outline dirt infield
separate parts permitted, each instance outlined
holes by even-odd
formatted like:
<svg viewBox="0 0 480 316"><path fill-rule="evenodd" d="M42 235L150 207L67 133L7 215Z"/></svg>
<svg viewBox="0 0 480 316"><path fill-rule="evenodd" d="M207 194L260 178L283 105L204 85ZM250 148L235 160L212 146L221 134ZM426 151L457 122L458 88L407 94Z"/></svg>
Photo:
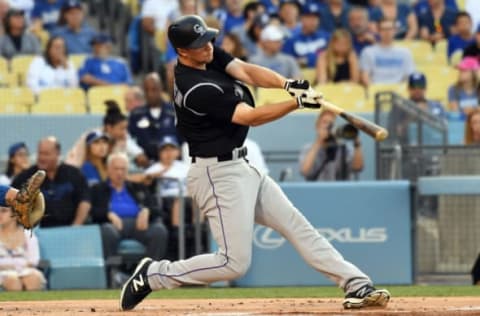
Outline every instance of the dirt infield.
<svg viewBox="0 0 480 316"><path fill-rule="evenodd" d="M341 299L218 299L210 300L205 299L173 300L147 299L133 311L127 312L121 312L118 308L118 302L113 300L57 301L9 302L0 302L0 316L14 316L21 315L38 316L49 315L62 316L79 315L114 316L125 315L129 316L146 315L221 315L229 316L234 315L306 315L391 315L480 315L480 299L476 297L457 297L411 298L393 298L387 309L373 309L357 311L345 310L341 307Z"/></svg>

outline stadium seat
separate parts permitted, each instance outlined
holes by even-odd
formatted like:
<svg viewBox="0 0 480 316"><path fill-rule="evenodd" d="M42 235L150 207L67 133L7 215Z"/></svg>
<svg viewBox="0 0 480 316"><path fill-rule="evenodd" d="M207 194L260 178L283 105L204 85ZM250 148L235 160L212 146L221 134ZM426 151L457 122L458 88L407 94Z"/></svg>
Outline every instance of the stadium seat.
<svg viewBox="0 0 480 316"><path fill-rule="evenodd" d="M50 289L101 289L106 288L106 277L100 230L98 225L73 226L50 228L42 228L35 230L39 240L41 258L50 261L48 277L48 284Z"/></svg>
<svg viewBox="0 0 480 316"><path fill-rule="evenodd" d="M106 109L104 102L107 100L112 100L116 101L119 105L121 109L125 109L125 102L124 97L127 87L122 85L116 85L114 86L103 86L93 87L89 89L87 95L89 107L89 112L91 113L100 114L98 113L104 114Z"/></svg>
<svg viewBox="0 0 480 316"><path fill-rule="evenodd" d="M309 83L313 85L316 80L316 69L314 68L304 68L300 70L302 71L303 79L309 80L307 81L311 82Z"/></svg>
<svg viewBox="0 0 480 316"><path fill-rule="evenodd" d="M458 77L457 71L455 68L446 66L440 66L432 64L433 65L423 65L418 67L418 70L425 74L427 78L427 98L439 101L446 105L447 101L448 88L455 83Z"/></svg>
<svg viewBox="0 0 480 316"><path fill-rule="evenodd" d="M11 61L11 72L17 76L18 84L20 86L25 86L26 79L26 75L29 69L30 65L32 61L36 56L32 55L18 55L20 56L15 56Z"/></svg>
<svg viewBox="0 0 480 316"><path fill-rule="evenodd" d="M34 104L34 96L31 90L27 88L0 88L0 103L1 113L25 113L29 112L30 107Z"/></svg>
<svg viewBox="0 0 480 316"><path fill-rule="evenodd" d="M84 91L81 89L62 89L47 89L40 92L37 103L32 108L32 113L39 114L86 114L86 99Z"/></svg>
<svg viewBox="0 0 480 316"><path fill-rule="evenodd" d="M11 74L9 70L9 67L8 62L5 58L1 57L0 58L0 87L13 87L18 85L15 75Z"/></svg>
<svg viewBox="0 0 480 316"><path fill-rule="evenodd" d="M404 82L400 84L373 84L369 86L367 95L368 99L368 107L372 109L372 114L375 109L375 97L377 93L381 92L385 92L387 91L396 93L401 96L404 97L408 97L407 86ZM382 108L382 111L388 111L390 110L386 108Z"/></svg>
<svg viewBox="0 0 480 316"><path fill-rule="evenodd" d="M74 66L77 70L81 68L82 67L84 62L88 55L86 54L74 54L69 56L70 61L72 62Z"/></svg>
<svg viewBox="0 0 480 316"><path fill-rule="evenodd" d="M373 108L368 107L368 104L366 98L365 90L362 86L358 84L348 83L340 83L336 84L332 84L318 85L314 89L323 93L326 100L332 102L348 111L355 112L361 112L365 113L373 111Z"/></svg>
<svg viewBox="0 0 480 316"><path fill-rule="evenodd" d="M285 91L281 89L275 89L259 88L257 89L256 98L256 105L259 106L266 104L285 101L292 97Z"/></svg>
<svg viewBox="0 0 480 316"><path fill-rule="evenodd" d="M433 49L431 44L425 41L396 41L395 44L397 46L408 48L411 52L416 66L430 64L434 64L444 66L448 64L446 51L436 50Z"/></svg>

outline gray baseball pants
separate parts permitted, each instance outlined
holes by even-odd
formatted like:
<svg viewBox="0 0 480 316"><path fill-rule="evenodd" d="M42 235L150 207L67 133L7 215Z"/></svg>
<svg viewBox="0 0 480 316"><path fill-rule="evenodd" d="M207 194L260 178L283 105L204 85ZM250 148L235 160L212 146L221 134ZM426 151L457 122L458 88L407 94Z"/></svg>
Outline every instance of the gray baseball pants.
<svg viewBox="0 0 480 316"><path fill-rule="evenodd" d="M186 284L195 284L200 285L220 281L234 280L245 274L251 264L254 222L271 228L278 232L292 244L306 262L318 271L324 274L347 292L354 291L366 284L371 284L370 279L354 265L344 259L340 253L324 238L292 204L276 183L268 176L260 173L243 158L219 163L216 158L198 159L192 165L187 178L188 190L199 207L208 219L212 234L218 246L217 253L198 255L188 259L171 262L167 260L155 261L148 267L148 280L152 289L173 288Z"/></svg>

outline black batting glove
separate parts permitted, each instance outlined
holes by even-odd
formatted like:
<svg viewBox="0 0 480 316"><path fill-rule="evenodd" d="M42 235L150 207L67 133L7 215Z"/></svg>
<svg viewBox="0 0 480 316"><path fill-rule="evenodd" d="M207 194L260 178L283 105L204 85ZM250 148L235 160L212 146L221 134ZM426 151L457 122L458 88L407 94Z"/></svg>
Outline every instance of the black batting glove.
<svg viewBox="0 0 480 316"><path fill-rule="evenodd" d="M284 88L292 97L297 98L301 96L301 94L310 89L310 84L308 80L303 80L287 79L284 85Z"/></svg>
<svg viewBox="0 0 480 316"><path fill-rule="evenodd" d="M298 108L308 108L317 109L321 108L320 100L324 97L323 96L320 92L317 92L311 88L296 97Z"/></svg>

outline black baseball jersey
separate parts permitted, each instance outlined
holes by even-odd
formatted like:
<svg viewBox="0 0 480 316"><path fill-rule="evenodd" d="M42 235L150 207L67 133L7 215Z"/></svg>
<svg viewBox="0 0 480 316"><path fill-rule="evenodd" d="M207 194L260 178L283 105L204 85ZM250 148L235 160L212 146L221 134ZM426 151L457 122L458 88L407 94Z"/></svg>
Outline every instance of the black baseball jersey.
<svg viewBox="0 0 480 316"><path fill-rule="evenodd" d="M243 101L254 107L254 101L248 89L242 84L225 72L226 67L234 58L216 46L213 55L213 61L207 65L206 70L195 69L184 65L178 62L175 68L174 93L174 99L177 118L177 129L186 140L189 146L190 155L198 157L211 157L230 153L234 148L242 146L248 131L248 127L232 123L232 116L237 105Z"/></svg>

